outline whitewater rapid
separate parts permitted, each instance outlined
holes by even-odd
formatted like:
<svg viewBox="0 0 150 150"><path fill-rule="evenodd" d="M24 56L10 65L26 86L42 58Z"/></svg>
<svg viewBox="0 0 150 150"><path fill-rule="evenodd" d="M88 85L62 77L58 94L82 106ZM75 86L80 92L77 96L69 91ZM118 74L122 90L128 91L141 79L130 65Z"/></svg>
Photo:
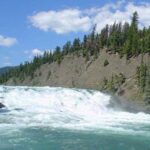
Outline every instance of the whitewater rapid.
<svg viewBox="0 0 150 150"><path fill-rule="evenodd" d="M145 135L150 136L149 130L150 128L150 115L142 112L137 113L133 113L111 107L110 108L110 104L113 100L111 96L100 92L92 90L70 89L64 88L42 87L16 87L0 86L0 102L4 104L6 108L0 111L0 131L6 130L12 128L17 128L38 127L61 128L69 129L74 130L96 130L96 132L108 131L120 133L141 134Z"/></svg>

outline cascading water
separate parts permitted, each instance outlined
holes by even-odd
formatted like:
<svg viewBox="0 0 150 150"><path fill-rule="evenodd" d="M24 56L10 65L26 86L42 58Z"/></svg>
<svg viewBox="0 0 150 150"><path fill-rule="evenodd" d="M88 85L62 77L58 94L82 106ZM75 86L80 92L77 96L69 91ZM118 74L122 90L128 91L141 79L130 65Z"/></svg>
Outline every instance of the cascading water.
<svg viewBox="0 0 150 150"><path fill-rule="evenodd" d="M69 135L76 136L77 133L83 134L78 137L82 137L86 132L87 136L91 136L95 133L95 137L98 136L108 137L115 136L123 136L134 137L133 139L138 136L143 137L144 141L145 148L149 148L150 144L148 145L150 138L150 115L141 112L137 113L132 113L121 110L119 110L109 106L112 100L111 96L102 93L97 91L89 90L72 89L62 88L38 87L14 87L0 86L0 102L4 104L6 108L0 110L0 149L12 149L9 147L14 146L14 149L20 149L23 143L29 146L25 148L26 150L30 148L35 147L35 143L31 144L28 140L36 142L37 140L37 136L41 137L47 135L47 139L52 137L47 133L57 132L50 134L56 136L54 140L56 145L58 144L61 147L63 144L59 142L57 143L57 136L55 134L59 131L59 134ZM37 134L39 131L39 135L37 135L31 139L31 135L35 135L34 130L38 128ZM103 143L101 144L105 150L108 145ZM124 149L126 144L123 143L122 148L120 144L120 148ZM116 145L114 148L119 150L119 145L117 148L117 140ZM26 135L30 129L32 134ZM80 148L71 147L70 149L80 149ZM129 148L134 148L131 142L131 147ZM141 148L136 144L137 148L135 149ZM88 150L93 148L87 147ZM39 147L35 148L41 150ZM110 141L107 138L106 141ZM49 145L47 140L47 146ZM109 146L108 150L111 150ZM138 141L138 139L133 142ZM112 147L115 146L114 143ZM46 133L43 132L46 130ZM15 137L11 136L15 135Z"/></svg>

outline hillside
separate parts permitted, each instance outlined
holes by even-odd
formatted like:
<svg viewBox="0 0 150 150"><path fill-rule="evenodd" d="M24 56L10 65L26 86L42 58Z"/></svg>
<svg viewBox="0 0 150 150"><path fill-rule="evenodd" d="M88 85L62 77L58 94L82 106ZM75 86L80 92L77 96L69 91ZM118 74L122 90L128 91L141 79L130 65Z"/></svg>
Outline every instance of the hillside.
<svg viewBox="0 0 150 150"><path fill-rule="evenodd" d="M126 100L135 101L142 104L146 105L150 103L149 98L149 92L147 97L148 99L144 101L146 94L147 88L148 86L150 90L150 85L147 85L149 79L148 75L150 67L149 63L150 43L150 27L148 28L138 29L138 15L136 11L132 18L131 24L125 22L124 24L120 23L115 23L112 25L107 25L102 29L100 33L96 33L96 26L94 26L92 32L88 35L84 35L83 40L76 38L72 42L68 41L61 47L57 46L53 52L44 51L46 52L41 56L35 56L33 61L22 64L16 68L12 69L7 73L0 76L0 83L8 85L19 85L42 86L55 86L70 87L85 88L101 90L101 91L108 92L121 97Z"/></svg>
<svg viewBox="0 0 150 150"><path fill-rule="evenodd" d="M2 67L4 68L0 68L0 75L4 74L10 70L11 69L13 68L11 67Z"/></svg>
<svg viewBox="0 0 150 150"><path fill-rule="evenodd" d="M84 57L71 54L66 55L60 65L56 62L49 64L48 63L43 65L34 72L34 78L31 78L31 76L26 77L23 81L17 78L12 78L7 81L6 85L19 85L40 86L53 86L68 87L87 88L100 90L112 92L114 94L120 96L124 99L126 99L134 101L138 101L139 103L143 103L143 94L138 84L137 73L137 67L141 65L142 54L137 57L133 58L127 61L125 57L121 58L118 54L112 54L103 49L96 60L92 58L87 62ZM144 61L148 60L148 54L144 54ZM105 60L108 60L108 64L104 66ZM110 85L106 87L106 80ZM110 84L112 81L112 77L114 81L113 85Z"/></svg>

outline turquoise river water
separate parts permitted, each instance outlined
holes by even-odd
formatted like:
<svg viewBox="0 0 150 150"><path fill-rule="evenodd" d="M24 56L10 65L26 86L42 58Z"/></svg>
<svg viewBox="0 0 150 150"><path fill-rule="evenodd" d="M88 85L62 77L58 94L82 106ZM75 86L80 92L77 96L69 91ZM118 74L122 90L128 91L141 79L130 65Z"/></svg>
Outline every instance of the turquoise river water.
<svg viewBox="0 0 150 150"><path fill-rule="evenodd" d="M129 112L116 105L116 107L110 105L114 100L111 96L97 91L87 90L46 87L16 87L0 86L0 102L4 104L6 108L0 110L0 150L150 150L150 115L143 112Z"/></svg>

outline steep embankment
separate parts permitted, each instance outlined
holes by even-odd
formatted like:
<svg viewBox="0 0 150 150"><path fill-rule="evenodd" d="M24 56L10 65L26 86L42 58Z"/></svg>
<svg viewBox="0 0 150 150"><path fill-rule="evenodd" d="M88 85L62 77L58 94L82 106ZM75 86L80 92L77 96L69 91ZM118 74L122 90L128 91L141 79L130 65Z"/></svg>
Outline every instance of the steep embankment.
<svg viewBox="0 0 150 150"><path fill-rule="evenodd" d="M136 71L138 66L140 66L141 62L141 54L137 57L133 57L129 60L125 60L127 59L125 57L121 58L118 54L109 54L111 53L105 51L101 51L100 54L97 59L92 58L91 57L89 61L84 60L86 59L81 56L78 56L74 54L72 54L65 56L61 63L59 64L55 62L51 64L45 64L40 67L34 74L34 78L28 77L23 81L21 81L18 79L11 79L5 84L10 85L18 85L41 86L54 86L69 87L86 88L102 90L104 87L105 80L107 80L107 84L112 81L112 77L116 77L115 76L119 78L120 74L124 76L125 80L117 87L116 88L115 94L129 100L135 100L141 102L142 100L142 94L140 94L140 90L138 85L137 84L137 78ZM146 62L147 58L147 55L145 55L143 60ZM108 60L108 64L104 65L105 60Z"/></svg>

